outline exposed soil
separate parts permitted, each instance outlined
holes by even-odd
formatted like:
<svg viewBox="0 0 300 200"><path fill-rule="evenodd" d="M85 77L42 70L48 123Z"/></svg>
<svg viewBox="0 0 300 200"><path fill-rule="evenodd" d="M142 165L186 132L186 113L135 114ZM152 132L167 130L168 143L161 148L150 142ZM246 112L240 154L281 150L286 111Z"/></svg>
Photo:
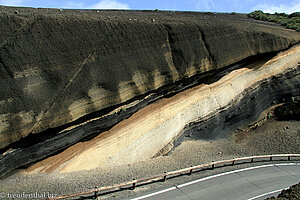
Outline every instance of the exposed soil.
<svg viewBox="0 0 300 200"><path fill-rule="evenodd" d="M241 157L245 156L284 153L300 153L300 121L277 121L274 119L270 119L255 128L241 134L238 132L233 133L229 138L205 141L201 140L189 140L185 141L179 146L168 156L161 156L150 160L138 162L131 164L125 164L80 171L69 173L62 173L54 172L50 173L28 174L25 170L21 170L17 173L0 180L0 193L22 193L47 192L55 194L77 193L78 192L92 189L96 185L110 185L130 180L133 178L141 178L159 174L165 171L170 171L217 160L229 159L235 157ZM196 23L203 24L203 34L212 47L219 48L213 42L219 42L212 38L208 37L217 30L210 30L212 21L217 25L236 22L245 22L251 26L241 25L229 31L235 32L240 26L240 29L252 29L260 31L259 27L266 26L266 32L274 30L269 28L270 23L264 22L253 23L254 20L249 19L244 15L231 16L227 14L166 12L130 11L103 11L99 12L95 10L90 11L70 10L36 9L27 9L7 8L1 7L3 13L8 12L24 18L24 22L19 22L25 26L23 31L29 36L23 40L20 36L18 44L15 40L15 45L10 46L23 46L23 44L32 41L38 41L32 45L28 45L32 51L28 51L24 48L25 55L31 53L33 58L37 58L40 53L42 58L51 54L43 53L42 49L51 52L58 52L57 55L53 54L45 60L53 61L55 66L63 66L67 63L69 65L71 60L77 59L80 66L84 66L87 60L95 55L87 51L81 52L85 44L90 51L90 46L94 46L100 52L106 52L107 47L104 44L103 49L98 47L105 43L104 41L90 37L90 45L84 34L78 34L78 30L88 30L87 35L91 36L89 28L82 28L91 23L90 27L95 27L92 21L100 19L104 22L117 25L124 23L131 27L136 27L139 22L142 31L144 26L147 34L148 30L156 31L157 29L146 29L148 27L158 27L158 24L169 24L168 29L172 25L174 25L173 33L181 32L175 28L176 23ZM70 92L63 95L59 92L52 97L53 91L44 94L45 89L34 91L34 94L38 94L46 99L53 98L57 96L69 98L76 91L83 88L83 79L88 90L90 85L87 81L87 76L83 76L73 85L74 89L70 88ZM50 47L45 45L48 41L41 43L42 40L38 38L35 40L29 38L39 35L42 38L48 38L42 34L37 34L33 31L44 31L48 34L47 28L51 23L54 24L53 33L63 33L57 36L55 41L63 41L63 44L54 44ZM121 42L113 49L112 54L107 56L109 61L123 58L123 46L133 52L129 57L131 59L137 53L126 46L133 46L136 51L135 41L142 41L133 37L132 42L125 45ZM215 56L223 55L227 52L233 57L230 59L220 58L217 60L220 66L227 63L233 63L250 55L242 55L238 60L236 54L231 51L243 52L249 52L227 45L223 46L231 50L230 51L222 50L222 54L215 50ZM41 63L39 59L28 59L31 56L20 56L24 61L20 62L24 66L29 66ZM70 28L69 34L74 32L74 42L70 43L63 31L58 31L62 25ZM161 36L161 41L154 46L155 52L160 48L170 34L163 27L163 32L167 34ZM71 44L78 45L78 48L71 48L69 60L59 52L66 52L65 48L66 44ZM142 54L134 60L128 60L128 66L135 64L140 60L145 64L145 57L149 56L146 50L145 56ZM111 40L107 42L107 46L112 46L115 42L114 36L121 38L118 34L122 35L123 31L116 31L116 34L111 34ZM281 27L275 25L276 33L295 35L293 31L287 31ZM27 101L34 109L45 100L33 101L32 96L28 95L31 98ZM109 80L113 77L117 80L122 79L126 73L120 73L119 78L113 70L112 74L106 76ZM15 38L5 34L12 32L13 34L17 31L12 27L8 27L13 31L3 31L2 38ZM87 19L76 29L72 29L76 23L69 23L69 21L81 21L81 18ZM132 195L136 191L132 191L121 196L116 197L112 195L107 197L112 199L116 198L120 198ZM115 49L121 49L118 59L112 59L111 55L115 55ZM143 37L140 33L134 35L135 29L132 29L132 32L126 33L127 37L133 35ZM264 34L258 35L254 34L253 41L255 41L263 36L269 34ZM8 70L6 80L14 75ZM12 108L23 105L23 104L16 102ZM82 39L82 46L77 39L80 35ZM14 58L15 53L10 56L2 56L6 58ZM53 112L54 119L58 118L56 112ZM153 44L152 40L149 39L146 44ZM8 59L7 63L14 61L18 59ZM54 85L50 85L49 88L58 88L50 81ZM115 28L109 26L102 27L109 27L110 32ZM245 34L245 39L248 40L250 35ZM280 48L274 48L276 51L285 47L284 45ZM99 56L90 60L104 58ZM65 75L69 68L61 73ZM37 29L26 29L27 26ZM245 46L248 48L249 43L245 42ZM68 107L63 104L57 103L63 107ZM60 106L54 109L61 111ZM55 60L51 58L61 58L61 60ZM94 71L86 71L92 75ZM269 39L270 43L277 40ZM154 37L149 32L149 38ZM46 64L45 70L50 67ZM17 91L9 88L8 91ZM74 55L75 49L79 51ZM27 60L34 62L28 64ZM3 106L3 108L9 108L9 106ZM33 20L27 22L28 18ZM262 44L261 48L267 46ZM53 15L57 16L52 20ZM230 39L237 41L237 38ZM153 64L150 58L149 63ZM93 31L97 34L97 29ZM12 47L11 52L15 52ZM110 62L107 66L111 67ZM11 64L13 67L18 65ZM6 17L3 21L6 23ZM3 26L4 29L9 26ZM36 82L42 82L37 79ZM60 51L56 51L59 47ZM12 84L4 84L9 86ZM104 72L109 71L105 69ZM17 10L18 14L14 11Z"/></svg>
<svg viewBox="0 0 300 200"><path fill-rule="evenodd" d="M186 12L125 11L76 10L20 8L0 6L0 86L1 105L0 118L0 153L6 152L6 156L0 159L1 164L0 174L4 175L12 169L32 163L63 150L81 140L107 130L121 120L125 119L128 113L118 117L113 116L108 120L101 121L103 126L92 126L81 128L68 132L62 132L66 128L83 123L94 117L98 117L127 102L140 97L175 82L185 80L192 76L211 72L241 61L252 56L281 51L290 47L300 41L300 33L277 26L270 26L271 23L263 23L250 19L245 15ZM5 152L11 148L17 150Z"/></svg>
<svg viewBox="0 0 300 200"><path fill-rule="evenodd" d="M300 183L297 184L292 186L288 189L287 190L283 190L277 197L271 197L266 199L269 200L295 200L300 199Z"/></svg>
<svg viewBox="0 0 300 200"><path fill-rule="evenodd" d="M95 185L101 186L110 185L127 181L132 180L132 178L139 178L151 176L167 171L175 170L199 164L208 163L214 160L230 159L234 157L240 157L252 155L258 155L284 153L300 153L300 121L277 121L274 119L269 119L259 127L247 133L247 139L237 142L237 134L233 133L232 138L208 141L185 141L173 151L172 155L158 157L147 161L105 168L99 168L87 171L80 171L73 173L52 173L28 174L24 171L8 177L0 182L0 192L16 193L19 192L33 192L38 191L42 192L46 191L55 194L76 193L82 191L93 189ZM110 199L117 199L133 195L140 190L135 190L116 195L112 194L104 197ZM166 187L166 185L146 186L141 190L154 189L161 187Z"/></svg>
<svg viewBox="0 0 300 200"><path fill-rule="evenodd" d="M298 102L293 102L289 104L285 104L276 108L274 111L275 117L279 120L295 120L300 119L300 101L296 101Z"/></svg>

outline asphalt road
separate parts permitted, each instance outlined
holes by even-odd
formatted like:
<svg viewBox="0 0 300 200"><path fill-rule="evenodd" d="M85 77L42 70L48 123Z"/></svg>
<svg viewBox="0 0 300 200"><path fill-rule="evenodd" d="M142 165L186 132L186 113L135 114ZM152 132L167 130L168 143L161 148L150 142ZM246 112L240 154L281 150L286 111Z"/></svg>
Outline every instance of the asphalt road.
<svg viewBox="0 0 300 200"><path fill-rule="evenodd" d="M236 170L200 179L180 185L135 198L133 200L145 199L158 200L164 199L165 200L172 200L176 199L181 200L194 200L198 199L213 200L232 200L237 199L239 200L244 199L253 200L264 199L271 196L277 195L283 189L289 188L290 186L300 182L300 163L288 163L286 164L277 164L265 165Z"/></svg>

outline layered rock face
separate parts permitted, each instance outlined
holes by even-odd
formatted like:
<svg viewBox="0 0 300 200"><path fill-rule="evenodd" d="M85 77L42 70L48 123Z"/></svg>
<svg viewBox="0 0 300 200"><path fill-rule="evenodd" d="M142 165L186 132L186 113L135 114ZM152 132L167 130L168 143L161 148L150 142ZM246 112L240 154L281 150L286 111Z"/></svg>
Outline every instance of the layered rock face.
<svg viewBox="0 0 300 200"><path fill-rule="evenodd" d="M169 152L179 140L185 137L201 139L213 139L223 137L230 131L242 124L246 124L256 119L260 113L269 107L276 101L280 102L284 98L299 96L300 78L299 74L300 66L298 63L300 56L300 46L292 49L286 54L282 54L268 62L259 69L252 69L244 68L236 70L228 74L218 81L212 84L202 84L187 90L168 98L162 99L140 110L127 119L121 122L108 131L102 133L90 141L82 142L74 145L58 155L49 158L31 167L28 171L42 172L49 171L72 172L80 170L90 170L100 166L104 166L136 162L149 159Z"/></svg>
<svg viewBox="0 0 300 200"><path fill-rule="evenodd" d="M41 159L74 144L84 138L107 130L145 106L172 91L180 91L182 83L199 83L204 77L208 79L214 73L251 56L284 50L300 41L300 33L277 26L251 20L242 15L164 12L122 11L86 11L16 8L0 7L0 81L1 85L0 92L0 148L4 153L0 159L2 175L12 169ZM201 118L199 107L189 108L200 115L179 123L177 128L165 135L166 139L156 147L162 148L177 137L186 124ZM216 101L208 101L206 105L207 112L214 112L210 108ZM137 140L135 135L125 135L127 139ZM156 117L162 120L167 120L164 115ZM295 71L288 76L297 77ZM295 91L291 89L289 95L294 95ZM239 95L240 91L233 91L234 95ZM146 157L155 156L152 151ZM10 152L9 148L17 149ZM104 133L100 137L106 137Z"/></svg>

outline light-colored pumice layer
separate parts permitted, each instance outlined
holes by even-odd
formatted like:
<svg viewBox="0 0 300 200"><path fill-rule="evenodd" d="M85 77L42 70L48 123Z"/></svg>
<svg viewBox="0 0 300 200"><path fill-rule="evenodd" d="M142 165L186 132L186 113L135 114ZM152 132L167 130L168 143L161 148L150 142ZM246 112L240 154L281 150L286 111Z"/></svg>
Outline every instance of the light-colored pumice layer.
<svg viewBox="0 0 300 200"><path fill-rule="evenodd" d="M140 110L127 119L116 125L108 131L102 133L90 141L78 143L70 147L60 154L50 157L30 167L27 171L32 172L56 171L63 172L72 172L80 170L88 170L103 166L128 163L149 159L156 155L161 149L170 144L181 134L184 127L189 123L205 117L214 115L223 109L231 106L239 101L242 97L246 95L246 89L258 87L262 81L296 68L300 58L300 46L296 46L280 54L258 69L252 69L244 68L233 71L216 82L209 85L202 84L182 92L169 98L162 99Z"/></svg>

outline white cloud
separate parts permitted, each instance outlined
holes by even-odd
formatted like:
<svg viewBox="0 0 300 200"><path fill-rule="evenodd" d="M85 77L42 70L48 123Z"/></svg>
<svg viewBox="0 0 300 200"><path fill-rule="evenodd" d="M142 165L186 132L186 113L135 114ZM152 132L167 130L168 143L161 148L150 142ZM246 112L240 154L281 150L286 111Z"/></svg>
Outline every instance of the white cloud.
<svg viewBox="0 0 300 200"><path fill-rule="evenodd" d="M126 4L113 0L101 0L101 1L91 6L92 9L129 9L129 6Z"/></svg>
<svg viewBox="0 0 300 200"><path fill-rule="evenodd" d="M194 4L196 9L199 10L207 10L214 9L215 7L214 1L212 0L196 0Z"/></svg>
<svg viewBox="0 0 300 200"><path fill-rule="evenodd" d="M102 0L97 3L92 5L88 5L83 2L76 2L70 1L65 4L62 8L82 9L130 9L128 5L117 1L115 0Z"/></svg>
<svg viewBox="0 0 300 200"><path fill-rule="evenodd" d="M215 4L214 4L213 0L205 0L204 3L205 3L205 7L206 9L210 9L215 8Z"/></svg>
<svg viewBox="0 0 300 200"><path fill-rule="evenodd" d="M253 10L261 10L268 13L273 13L277 12L282 13L282 12L290 14L291 13L295 12L299 12L300 10L300 0L296 0L298 1L294 1L291 5L283 4L278 5L278 6L266 4L260 4L254 7Z"/></svg>
<svg viewBox="0 0 300 200"><path fill-rule="evenodd" d="M11 6L22 6L24 1L25 0L0 0L0 5Z"/></svg>
<svg viewBox="0 0 300 200"><path fill-rule="evenodd" d="M80 9L85 8L84 4L81 2L77 3L73 2L68 2L63 6L60 8L67 8Z"/></svg>

